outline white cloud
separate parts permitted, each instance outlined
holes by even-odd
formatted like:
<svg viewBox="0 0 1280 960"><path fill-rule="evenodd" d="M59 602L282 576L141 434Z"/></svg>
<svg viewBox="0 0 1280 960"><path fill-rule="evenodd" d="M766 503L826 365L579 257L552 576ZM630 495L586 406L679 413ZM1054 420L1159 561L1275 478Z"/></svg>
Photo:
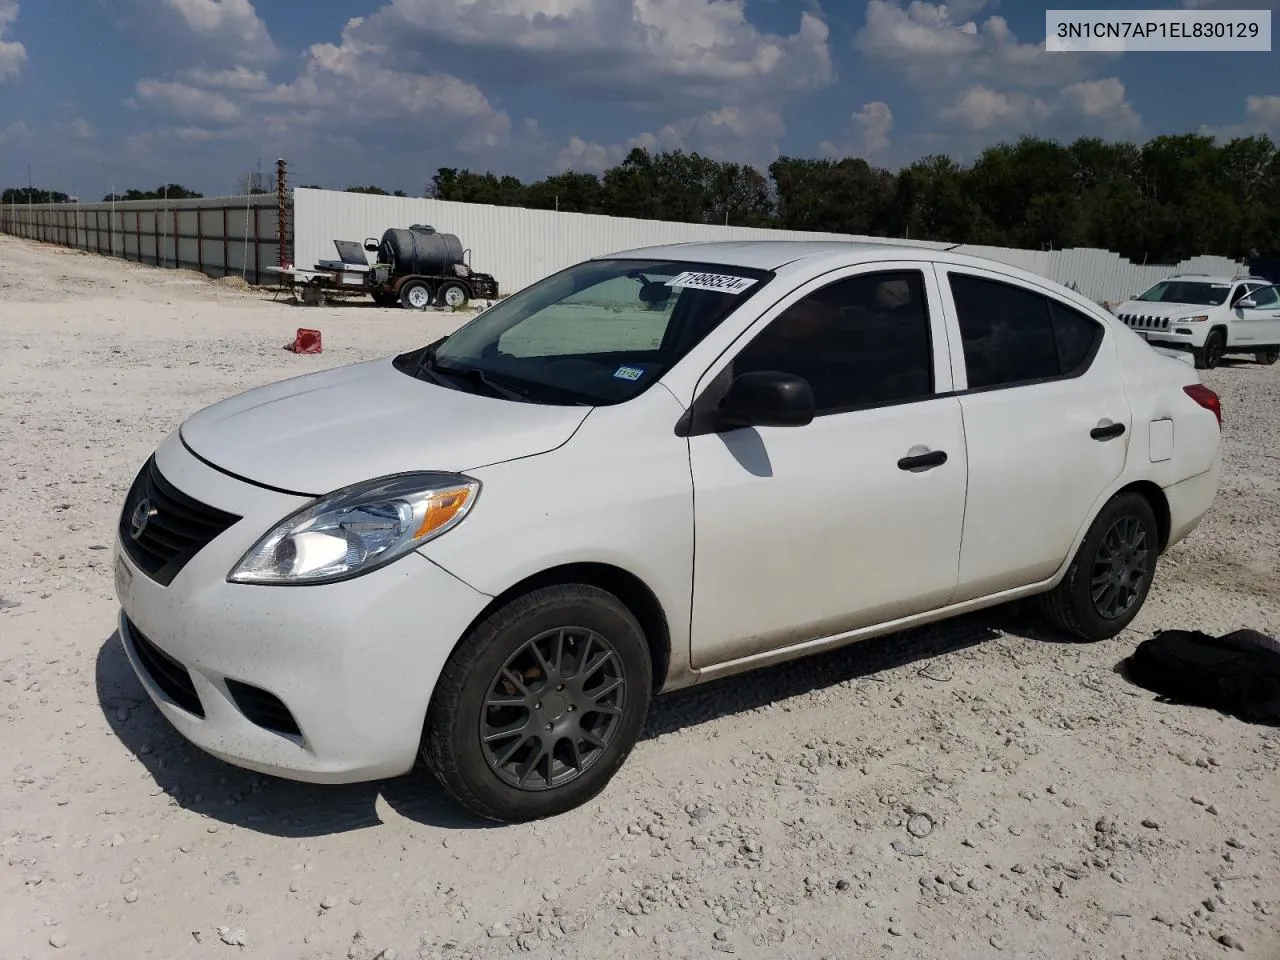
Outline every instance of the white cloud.
<svg viewBox="0 0 1280 960"><path fill-rule="evenodd" d="M744 0L393 0L370 17L349 24L351 33L406 56L435 57L441 50L469 51L469 62L476 70L518 72L530 81L571 90L586 96L621 97L636 105L683 105L748 104L763 96L773 100L829 85L834 79L825 21L810 13L803 13L795 33L785 36L763 32L747 20Z"/></svg>
<svg viewBox="0 0 1280 960"><path fill-rule="evenodd" d="M1280 138L1280 95L1251 95L1245 98L1244 118L1241 122L1222 126L1202 125L1199 131L1203 134L1214 136L1222 143L1235 138L1259 135L1265 135L1275 138Z"/></svg>
<svg viewBox="0 0 1280 960"><path fill-rule="evenodd" d="M241 64L226 70L210 70L203 68L193 68L182 71L179 75L180 79L195 86L236 91L257 91L266 89L270 84L264 72L251 69Z"/></svg>
<svg viewBox="0 0 1280 960"><path fill-rule="evenodd" d="M1001 128L1025 128L1037 125L1049 115L1049 109L1042 99L1019 91L998 91L982 86L976 86L969 89L953 104L938 111L942 120L962 126L967 129L984 132Z"/></svg>
<svg viewBox="0 0 1280 960"><path fill-rule="evenodd" d="M507 113L497 110L477 86L446 73L419 74L386 65L391 59L385 48L354 37L352 30L360 21L353 21L344 32L341 44L321 43L311 46L303 70L294 81L248 95L248 99L268 107L288 108L292 114L274 114L278 124L331 124L337 121L358 126L399 124L398 131L412 140L430 139L437 143L446 134L463 150L476 151L498 147L508 140L511 124Z"/></svg>
<svg viewBox="0 0 1280 960"><path fill-rule="evenodd" d="M557 155L554 165L555 172L570 171L597 174L601 174L610 167L616 165L625 155L626 151L616 145L608 146L593 142L585 141L577 136L573 136Z"/></svg>
<svg viewBox="0 0 1280 960"><path fill-rule="evenodd" d="M0 81L14 78L18 76L27 60L27 51L22 43L4 40L5 35L18 17L19 7L17 0L0 0Z"/></svg>
<svg viewBox="0 0 1280 960"><path fill-rule="evenodd" d="M178 15L192 32L213 45L217 45L235 61L252 62L266 62L278 57L278 50L267 29L250 0L164 0L165 4Z"/></svg>
<svg viewBox="0 0 1280 960"><path fill-rule="evenodd" d="M142 79L135 84L135 90L140 100L153 105L177 117L204 123L230 123L241 119L241 109L224 95L214 92L197 88L183 83L162 81L154 79Z"/></svg>
<svg viewBox="0 0 1280 960"><path fill-rule="evenodd" d="M31 139L30 129L24 121L16 121L0 129L0 145L9 144L25 143Z"/></svg>
<svg viewBox="0 0 1280 960"><path fill-rule="evenodd" d="M1186 9L1256 10L1275 9L1280 5L1280 0L1180 0L1180 7Z"/></svg>
<svg viewBox="0 0 1280 960"><path fill-rule="evenodd" d="M1127 99L1125 86L1116 77L1097 80L1083 81L1069 85L1060 92L1057 107L1060 112L1080 120L1092 130L1116 136L1134 134L1141 129L1141 119Z"/></svg>
<svg viewBox="0 0 1280 960"><path fill-rule="evenodd" d="M850 139L841 145L831 141L823 141L819 146L819 152L824 156L831 158L850 156L871 159L883 154L891 144L890 136L893 126L893 114L888 105L880 100L865 104L850 117Z"/></svg>
<svg viewBox="0 0 1280 960"><path fill-rule="evenodd" d="M965 90L956 100L938 111L940 119L959 128L965 134L980 134L982 140L989 141L992 136L1034 132L1051 126L1053 134L1060 139L1072 133L1112 136L1134 135L1140 131L1141 119L1128 100L1124 86L1116 77L1098 80L1082 81L1068 85L1053 95L1039 96L1016 90L1001 91L978 85Z"/></svg>
<svg viewBox="0 0 1280 960"><path fill-rule="evenodd" d="M72 120L68 126L68 130L73 139L84 141L92 140L96 138L96 132L90 122L80 116Z"/></svg>
<svg viewBox="0 0 1280 960"><path fill-rule="evenodd" d="M1044 89L1058 87L1088 77L1111 53L1070 54L1045 52L1043 42L1023 43L1012 33L1004 17L992 15L981 23L963 19L948 5L913 0L904 6L897 0L868 0L865 26L854 36L854 47L874 63L882 64L922 89L937 93L953 90L959 85L980 85L996 89L1007 88ZM960 6L960 12L977 12L988 4L967 3Z"/></svg>
<svg viewBox="0 0 1280 960"><path fill-rule="evenodd" d="M785 124L780 114L771 108L725 106L705 113L676 120L654 131L646 131L624 142L606 145L572 137L555 159L555 172L566 170L599 173L621 162L633 147L643 147L652 153L674 151L695 152L712 159L750 164L763 169L779 155L778 142L785 133Z"/></svg>

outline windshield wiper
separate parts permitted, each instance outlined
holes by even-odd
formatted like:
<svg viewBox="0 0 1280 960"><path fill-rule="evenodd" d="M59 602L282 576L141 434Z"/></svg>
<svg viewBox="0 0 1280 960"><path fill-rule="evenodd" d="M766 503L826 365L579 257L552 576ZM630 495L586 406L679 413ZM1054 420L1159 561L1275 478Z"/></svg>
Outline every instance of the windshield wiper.
<svg viewBox="0 0 1280 960"><path fill-rule="evenodd" d="M433 382L440 383L439 378L430 371L437 369L436 356L437 347L444 340L439 340L427 346L414 369L413 376L420 380L425 372Z"/></svg>
<svg viewBox="0 0 1280 960"><path fill-rule="evenodd" d="M432 358L434 368L437 372L463 379L469 379L482 385L495 395L508 400L517 401L526 401L529 395L528 391L500 378L495 378L479 368L463 366L441 366L434 364L434 352Z"/></svg>

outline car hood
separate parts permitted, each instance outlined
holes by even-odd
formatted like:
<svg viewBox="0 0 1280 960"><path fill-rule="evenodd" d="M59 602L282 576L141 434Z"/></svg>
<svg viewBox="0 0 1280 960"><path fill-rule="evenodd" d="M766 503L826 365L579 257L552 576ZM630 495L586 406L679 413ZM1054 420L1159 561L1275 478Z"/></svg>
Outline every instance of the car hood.
<svg viewBox="0 0 1280 960"><path fill-rule="evenodd" d="M319 495L355 482L413 470L461 471L546 452L565 443L592 409L514 402L447 388L403 374L386 358L310 374L254 389L207 407L189 418L181 427L182 440L191 451L217 468L257 483L300 494Z"/></svg>
<svg viewBox="0 0 1280 960"><path fill-rule="evenodd" d="M1127 301L1115 307L1114 311L1115 315L1136 314L1142 316L1176 319L1182 317L1210 314L1222 307L1188 304L1156 302Z"/></svg>

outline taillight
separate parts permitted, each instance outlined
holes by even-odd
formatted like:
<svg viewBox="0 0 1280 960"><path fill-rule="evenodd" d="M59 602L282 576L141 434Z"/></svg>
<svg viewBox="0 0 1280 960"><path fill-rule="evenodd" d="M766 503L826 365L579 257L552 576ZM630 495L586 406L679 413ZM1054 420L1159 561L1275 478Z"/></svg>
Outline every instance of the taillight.
<svg viewBox="0 0 1280 960"><path fill-rule="evenodd" d="M1199 405L1214 413L1220 426L1222 422L1222 414L1220 398L1216 392L1202 384L1192 384L1184 387L1184 392Z"/></svg>

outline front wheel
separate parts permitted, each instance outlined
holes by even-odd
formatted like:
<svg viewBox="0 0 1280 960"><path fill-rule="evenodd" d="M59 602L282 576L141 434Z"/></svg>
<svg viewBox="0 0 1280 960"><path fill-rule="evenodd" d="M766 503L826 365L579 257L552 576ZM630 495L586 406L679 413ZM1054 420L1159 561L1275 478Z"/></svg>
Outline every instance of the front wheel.
<svg viewBox="0 0 1280 960"><path fill-rule="evenodd" d="M1204 346L1193 350L1196 369L1214 369L1220 364L1226 350L1226 339L1224 333L1220 330L1213 330L1208 334Z"/></svg>
<svg viewBox="0 0 1280 960"><path fill-rule="evenodd" d="M1114 496L1102 509L1087 532L1061 583L1043 598L1043 609L1048 619L1061 630L1081 640L1093 642L1112 638L1128 626L1141 610L1152 584L1159 550L1159 534L1154 512L1144 496L1131 492Z"/></svg>
<svg viewBox="0 0 1280 960"><path fill-rule="evenodd" d="M443 669L429 707L422 747L423 759L447 790L475 815L502 822L520 822L556 815L587 803L605 788L635 745L646 718L652 687L652 669L644 632L628 608L608 592L584 584L541 588L503 605L473 629L456 648Z"/></svg>
<svg viewBox="0 0 1280 960"><path fill-rule="evenodd" d="M1274 365L1280 358L1280 348L1272 348L1264 350L1258 351L1255 355L1257 362L1264 365Z"/></svg>

